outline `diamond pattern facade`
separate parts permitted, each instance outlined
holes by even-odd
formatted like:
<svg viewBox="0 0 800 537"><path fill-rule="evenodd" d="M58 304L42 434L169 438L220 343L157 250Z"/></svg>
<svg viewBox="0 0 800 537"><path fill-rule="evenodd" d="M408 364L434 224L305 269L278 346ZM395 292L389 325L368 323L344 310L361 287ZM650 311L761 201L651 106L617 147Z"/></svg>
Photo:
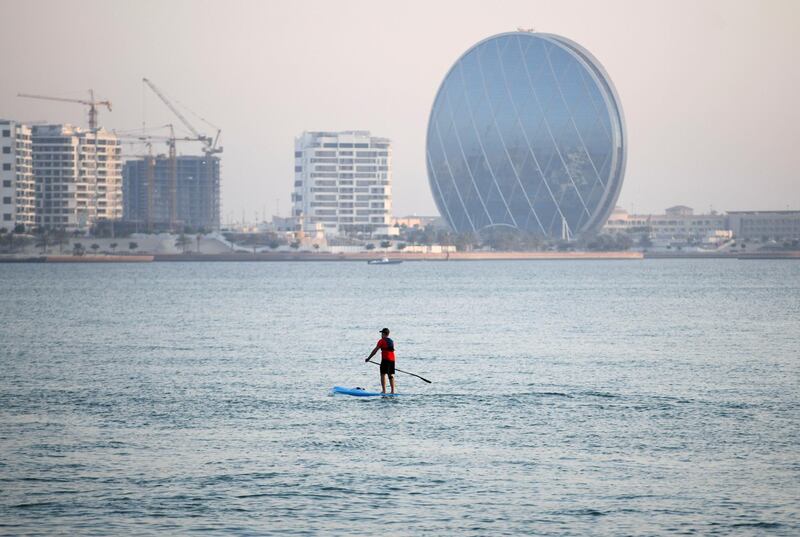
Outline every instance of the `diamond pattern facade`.
<svg viewBox="0 0 800 537"><path fill-rule="evenodd" d="M429 182L439 211L457 232L473 232L499 225L537 233L550 238L566 238L600 229L615 205L622 183L625 165L625 136L623 116L616 93L603 68L587 51L571 41L555 35L514 32L490 37L468 50L449 71L439 89L430 116L427 135L427 163Z"/></svg>

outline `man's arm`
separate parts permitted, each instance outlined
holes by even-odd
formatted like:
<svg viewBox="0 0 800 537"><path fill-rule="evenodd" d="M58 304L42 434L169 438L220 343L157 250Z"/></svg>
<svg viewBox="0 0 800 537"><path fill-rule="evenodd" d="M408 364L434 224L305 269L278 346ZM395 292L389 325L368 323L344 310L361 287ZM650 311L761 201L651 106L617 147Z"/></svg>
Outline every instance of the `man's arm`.
<svg viewBox="0 0 800 537"><path fill-rule="evenodd" d="M376 354L380 347L377 344L368 357L365 361L366 362L370 361L371 358Z"/></svg>

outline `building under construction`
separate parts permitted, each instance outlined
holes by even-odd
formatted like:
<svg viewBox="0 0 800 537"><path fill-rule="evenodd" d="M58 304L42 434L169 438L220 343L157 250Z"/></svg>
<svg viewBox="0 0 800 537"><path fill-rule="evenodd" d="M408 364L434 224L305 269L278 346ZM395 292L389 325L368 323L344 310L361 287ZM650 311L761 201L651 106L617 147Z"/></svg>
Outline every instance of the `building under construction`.
<svg viewBox="0 0 800 537"><path fill-rule="evenodd" d="M142 231L182 230L186 228L209 231L219 229L220 221L220 158L211 155L197 156L177 156L173 160L166 156L160 155L153 157L144 157L126 161L123 167L123 180L124 220L135 224ZM173 176L172 164L176 167Z"/></svg>

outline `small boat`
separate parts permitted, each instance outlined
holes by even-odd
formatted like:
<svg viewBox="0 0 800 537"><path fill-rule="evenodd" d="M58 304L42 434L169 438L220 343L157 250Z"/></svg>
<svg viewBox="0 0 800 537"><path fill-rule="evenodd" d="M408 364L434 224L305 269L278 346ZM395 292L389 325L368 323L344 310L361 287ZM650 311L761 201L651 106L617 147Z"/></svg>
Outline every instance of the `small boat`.
<svg viewBox="0 0 800 537"><path fill-rule="evenodd" d="M367 261L368 264L373 265L382 265L395 264L399 264L403 262L402 260L397 260L395 259L391 260L385 257L380 259L372 259Z"/></svg>

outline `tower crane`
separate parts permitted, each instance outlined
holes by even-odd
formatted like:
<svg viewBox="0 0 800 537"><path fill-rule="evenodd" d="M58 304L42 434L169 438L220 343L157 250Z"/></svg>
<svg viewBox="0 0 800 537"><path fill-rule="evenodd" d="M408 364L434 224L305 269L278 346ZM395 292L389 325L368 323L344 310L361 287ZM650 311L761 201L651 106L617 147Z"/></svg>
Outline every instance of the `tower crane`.
<svg viewBox="0 0 800 537"><path fill-rule="evenodd" d="M218 130L213 138L198 131L184 116L153 82L146 78L141 79L176 116L191 133L195 138L203 144L203 152L206 157L206 164L208 172L208 176L206 180L208 191L206 195L209 205L206 209L208 214L209 220L218 223L219 219L219 214L218 204L215 208L214 199L214 192L212 166L212 162L210 156L223 152L223 148L217 145L220 137L221 129L214 127ZM174 144L172 145L170 155L174 155ZM175 159L171 157L172 166L175 166ZM173 204L176 204L176 194L173 198ZM170 171L176 174L177 172Z"/></svg>
<svg viewBox="0 0 800 537"><path fill-rule="evenodd" d="M217 147L221 129L217 129L216 135L213 138L199 132L161 91L153 82L146 78L141 79L176 116L186 127L198 141L203 142L203 150L206 155L210 155L223 152L223 147Z"/></svg>
<svg viewBox="0 0 800 537"><path fill-rule="evenodd" d="M154 207L154 186L155 178L154 174L155 160L152 154L152 142L166 142L168 149L169 199L170 230L176 231L178 222L177 217L177 151L176 146L178 141L199 141L205 143L205 139L201 137L177 137L172 124L163 126L170 129L170 136L156 136L148 134L115 134L119 139L135 142L144 143L148 149L148 155L146 155L147 169L147 198L148 230L152 232Z"/></svg>
<svg viewBox="0 0 800 537"><path fill-rule="evenodd" d="M89 107L89 127L92 132L96 132L97 128L98 111L97 106L106 106L110 112L112 109L112 103L107 100L95 100L93 89L89 89L89 100L68 98L47 96L33 94L21 93L17 94L20 97L45 100L76 103L85 105Z"/></svg>

